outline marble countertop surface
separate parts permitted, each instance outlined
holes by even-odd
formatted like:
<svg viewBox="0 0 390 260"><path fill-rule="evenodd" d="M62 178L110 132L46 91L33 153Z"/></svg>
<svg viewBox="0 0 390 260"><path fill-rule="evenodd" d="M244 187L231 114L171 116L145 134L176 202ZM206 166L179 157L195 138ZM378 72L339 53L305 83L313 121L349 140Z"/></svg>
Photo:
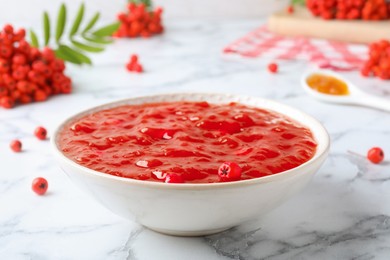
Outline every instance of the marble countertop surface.
<svg viewBox="0 0 390 260"><path fill-rule="evenodd" d="M104 53L94 56L94 66L81 68L69 66L66 73L74 79L74 94L52 97L48 102L23 106L10 110L0 110L0 259L11 259L207 259L213 260L232 259L250 260L255 259L390 259L390 159L379 165L370 164L364 156L369 148L379 145L390 156L390 114L382 111L354 106L344 106L322 103L306 95L299 83L300 74L311 66L305 61L280 62L280 74L272 75L265 69L270 60L251 60L235 59L221 55L222 47L260 25L261 21L247 20L216 20L190 21L168 21L167 31L163 36L150 39L119 40ZM330 133L332 144L329 158L305 190L266 216L219 234L205 237L185 238L168 236L156 233L112 214L71 183L55 162L48 141L38 141L32 134L36 126L43 125L51 132L62 120L78 111L110 101L147 94L175 92L181 91L227 92L273 99L300 109L320 120ZM357 72L344 75L365 89L390 101L390 85L375 79L362 79ZM146 72L140 75L129 73L124 68L131 53L138 53ZM30 189L32 179L43 175L49 182L49 192L44 196L36 196ZM25 150L18 155L9 150L9 141L15 138L21 139Z"/></svg>

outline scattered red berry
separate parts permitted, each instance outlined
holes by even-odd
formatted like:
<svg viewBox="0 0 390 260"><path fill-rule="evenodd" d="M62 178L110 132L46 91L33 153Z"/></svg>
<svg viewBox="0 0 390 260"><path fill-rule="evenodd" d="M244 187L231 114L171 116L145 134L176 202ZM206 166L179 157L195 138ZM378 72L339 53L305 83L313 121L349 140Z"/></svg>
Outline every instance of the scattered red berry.
<svg viewBox="0 0 390 260"><path fill-rule="evenodd" d="M273 73L277 73L278 71L278 65L276 63L272 63L268 65L268 68L269 72Z"/></svg>
<svg viewBox="0 0 390 260"><path fill-rule="evenodd" d="M373 163L377 164L383 161L384 157L384 153L382 149L378 147L373 147L368 151L367 156L368 160L369 160Z"/></svg>
<svg viewBox="0 0 390 260"><path fill-rule="evenodd" d="M10 147L14 152L21 152L22 148L22 142L21 144L20 140L13 140L12 142L11 140Z"/></svg>
<svg viewBox="0 0 390 260"><path fill-rule="evenodd" d="M241 178L241 174L242 170L240 166L237 163L233 162L225 162L219 167L218 171L218 175L219 175L221 180L224 181L233 181L238 180Z"/></svg>
<svg viewBox="0 0 390 260"><path fill-rule="evenodd" d="M12 108L18 104L26 104L35 101L45 101L49 96L62 93L71 93L71 79L64 75L65 63L61 60L56 58L53 50L46 47L41 51L31 46L25 39L25 29L20 29L15 31L11 25L6 25L0 33L0 106L4 108Z"/></svg>
<svg viewBox="0 0 390 260"><path fill-rule="evenodd" d="M165 183L184 183L184 180L182 176L177 174L167 174L165 178Z"/></svg>
<svg viewBox="0 0 390 260"><path fill-rule="evenodd" d="M47 130L44 128L40 126L36 128L34 132L34 134L37 138L41 140L45 140L47 135Z"/></svg>
<svg viewBox="0 0 390 260"><path fill-rule="evenodd" d="M127 37L133 38L134 37L143 37L147 38L153 35L162 33L164 29L161 20L162 11L163 11L161 7L157 7L154 11L151 11L142 3L137 4L133 3L129 3L127 7L128 12L124 13L119 13L116 18L121 22L119 29L115 32L113 36L122 38Z"/></svg>
<svg viewBox="0 0 390 260"><path fill-rule="evenodd" d="M139 63L139 59L137 55L136 54L132 54L134 55L131 55L130 60L126 65L126 69L131 72L143 73L143 66Z"/></svg>
<svg viewBox="0 0 390 260"><path fill-rule="evenodd" d="M48 188L48 183L46 179L41 177L38 177L34 179L32 183L32 189L36 194L40 195L44 195L46 192Z"/></svg>
<svg viewBox="0 0 390 260"><path fill-rule="evenodd" d="M289 7L288 5L287 12L290 14L294 13L294 8L291 4Z"/></svg>

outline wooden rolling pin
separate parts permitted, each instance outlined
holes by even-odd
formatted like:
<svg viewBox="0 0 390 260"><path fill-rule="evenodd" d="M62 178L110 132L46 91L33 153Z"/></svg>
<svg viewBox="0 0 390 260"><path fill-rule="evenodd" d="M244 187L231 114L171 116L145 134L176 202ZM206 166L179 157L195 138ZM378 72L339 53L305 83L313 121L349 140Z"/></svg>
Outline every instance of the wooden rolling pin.
<svg viewBox="0 0 390 260"><path fill-rule="evenodd" d="M285 10L274 14L268 19L268 28L272 32L287 36L301 36L319 38L346 42L355 43L371 43L378 40L385 39L390 40L390 20L382 21L370 21L356 20L352 21L340 20L325 20L315 17L304 7L295 7L294 13L290 14Z"/></svg>

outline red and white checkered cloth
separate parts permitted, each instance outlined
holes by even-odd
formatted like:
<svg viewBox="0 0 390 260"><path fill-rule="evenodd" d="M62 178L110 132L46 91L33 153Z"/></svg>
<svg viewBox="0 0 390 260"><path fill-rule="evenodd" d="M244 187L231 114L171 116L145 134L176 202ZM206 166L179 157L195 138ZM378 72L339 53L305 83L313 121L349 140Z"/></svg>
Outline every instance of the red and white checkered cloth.
<svg viewBox="0 0 390 260"><path fill-rule="evenodd" d="M310 39L302 37L286 37L272 33L264 26L261 27L230 44L224 49L224 53L229 54L236 54L245 57L255 58L256 57L263 57L274 60L292 60L296 59L303 60L307 60L316 64L321 68L343 71L359 70L362 66L364 62L368 57L368 47L365 45L351 44L322 40Z"/></svg>

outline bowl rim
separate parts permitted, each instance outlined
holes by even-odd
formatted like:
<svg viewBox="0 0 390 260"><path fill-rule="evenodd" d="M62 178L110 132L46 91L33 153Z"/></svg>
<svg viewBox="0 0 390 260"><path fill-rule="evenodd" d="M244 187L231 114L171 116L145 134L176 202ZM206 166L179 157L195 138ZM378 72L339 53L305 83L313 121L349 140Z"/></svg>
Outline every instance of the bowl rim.
<svg viewBox="0 0 390 260"><path fill-rule="evenodd" d="M301 169L317 163L317 161L324 161L330 149L330 137L324 126L315 118L296 108L278 102L273 100L260 97L221 93L197 92L177 92L170 93L146 95L142 95L118 100L91 107L72 115L61 122L55 129L50 141L54 155L65 163L77 169L82 173L91 177L100 178L112 182L119 182L149 188L180 190L196 190L226 188L238 186L246 186L263 183L272 182L300 174ZM285 110L290 110L286 113L265 107L262 108L279 113L282 114L298 122L304 126L309 128L317 142L317 148L313 157L306 162L294 168L279 173L257 178L229 182L207 183L169 183L140 180L116 176L90 169L75 162L63 154L59 147L57 142L59 133L66 124L77 119L94 112L123 105L128 105L158 102L191 101L197 102L190 98L196 95L201 95L207 102L214 103L206 99L218 96L225 100L221 104L230 102L237 102L234 99L246 99L273 106L277 106ZM308 121L310 121L310 126L302 122L294 116L291 116L290 113L302 116ZM152 101L158 97L173 98L173 101ZM251 105L238 101L237 103L261 108L261 106ZM189 99L174 99L185 95ZM137 100L152 100L144 102L137 102ZM316 132L312 131L314 127L319 130ZM323 138L316 138L317 135ZM321 141L322 145L318 145Z"/></svg>

